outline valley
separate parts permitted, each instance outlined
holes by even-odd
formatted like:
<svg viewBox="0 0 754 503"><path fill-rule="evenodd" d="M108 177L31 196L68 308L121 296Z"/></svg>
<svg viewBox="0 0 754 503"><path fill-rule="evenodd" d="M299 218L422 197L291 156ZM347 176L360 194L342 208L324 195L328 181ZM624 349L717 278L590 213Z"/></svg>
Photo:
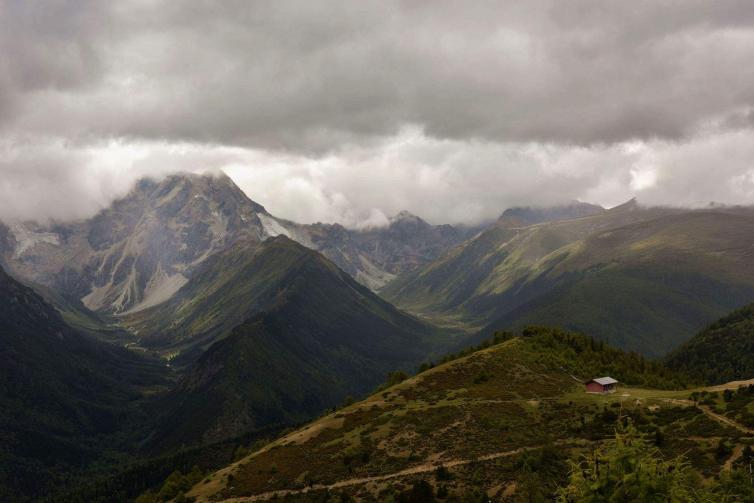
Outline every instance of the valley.
<svg viewBox="0 0 754 503"><path fill-rule="evenodd" d="M153 425L150 416L150 398L163 393L171 386L171 377L163 363L85 336L70 328L57 311L35 292L7 275L0 268L0 421L2 449L0 455L0 500L11 501L39 498L70 479L72 473L92 467L126 462L135 452L134 446Z"/></svg>
<svg viewBox="0 0 754 503"><path fill-rule="evenodd" d="M491 225L465 228L431 224L404 211L385 227L357 230L326 224L303 225L272 216L224 176L173 175L161 180L142 180L123 198L87 221L43 225L31 222L0 225L0 264L7 270L6 283L33 300L26 311L8 311L4 320L34 320L28 328L12 324L13 337L2 335L7 363L23 352L28 366L6 365L7 382L15 382L1 398L21 415L6 415L2 431L12 439L31 434L45 438L55 421L70 424L52 437L83 455L79 464L62 452L49 458L16 444L0 461L2 487L27 494L23 500L108 501L108 494L145 503L185 498L197 501L322 500L334 495L366 501L400 500L412 491L427 490L450 501L465 501L483 493L496 500L549 499L569 481L569 462L609 445L617 427L635 427L642 438L663 437L656 447L669 459L685 452L696 475L707 481L735 471L754 424L747 387L702 388L754 376L747 360L734 357L749 346L750 307L734 311L754 299L754 210L742 207L689 210L644 207L633 201L611 209L577 202L549 208L510 208ZM583 379L600 375L618 375L622 391L609 397L583 394ZM83 353L50 367L55 338L43 339L46 331L77 342ZM32 401L17 398L27 376L45 374L51 382L76 383L65 389L36 382L27 394ZM40 396L51 396L52 411L38 408ZM40 477L45 480L33 491L28 481Z"/></svg>

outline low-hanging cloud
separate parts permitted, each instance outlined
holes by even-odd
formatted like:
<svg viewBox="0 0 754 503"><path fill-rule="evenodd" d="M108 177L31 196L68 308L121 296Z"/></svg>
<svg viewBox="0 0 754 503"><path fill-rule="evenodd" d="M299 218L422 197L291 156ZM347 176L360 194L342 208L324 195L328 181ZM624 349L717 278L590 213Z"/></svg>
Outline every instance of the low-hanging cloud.
<svg viewBox="0 0 754 503"><path fill-rule="evenodd" d="M623 2L535 0L530 2L313 2L286 0L271 2L97 2L62 0L47 3L0 1L0 218L84 218L125 193L138 176L225 168L251 196L276 214L301 221L336 221L352 226L381 225L396 211L406 208L436 222L476 222L494 217L508 205L558 203L578 198L610 205L634 195L651 204L752 203L753 128L754 124L754 11L748 1Z"/></svg>
<svg viewBox="0 0 754 503"><path fill-rule="evenodd" d="M531 143L466 142L433 138L417 127L406 127L397 134L367 145L347 144L327 156L311 156L256 149L190 143L118 142L75 148L55 142L0 148L0 214L6 219L68 220L86 218L127 192L136 180L145 176L157 177L180 171L199 173L223 170L254 200L264 205L273 215L303 223L336 222L355 228L382 226L398 211L408 210L434 223L478 223L495 218L507 207L522 205L541 206L581 200L612 206L635 196L644 204L701 207L710 203L749 204L754 200L754 130L720 131L681 142L661 140L583 146Z"/></svg>

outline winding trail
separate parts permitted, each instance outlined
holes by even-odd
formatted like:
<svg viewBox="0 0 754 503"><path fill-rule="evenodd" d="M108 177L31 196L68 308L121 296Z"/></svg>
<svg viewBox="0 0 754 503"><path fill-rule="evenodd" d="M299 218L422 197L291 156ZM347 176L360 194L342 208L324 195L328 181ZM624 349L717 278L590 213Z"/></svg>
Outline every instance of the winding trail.
<svg viewBox="0 0 754 503"><path fill-rule="evenodd" d="M265 501L273 498L308 493L312 491L331 490L394 479L413 475L432 472L441 467L449 468L518 455L543 448L543 445L539 445L492 453L474 458L462 459L455 459L442 462L427 462L388 474L365 477L359 477L342 480L329 484L317 484L297 489L284 489L269 491L253 495L226 499L221 501L228 503L244 503L258 501ZM754 435L754 428L750 428L713 411L709 406L703 405L687 399L661 398L661 401L677 405L694 406L714 421L724 425L738 430L748 435ZM745 381L737 381L707 388L710 391L720 391L726 389L735 389L740 386L754 384L754 379ZM723 470L730 470L733 464L742 455L743 445L737 445L731 455L723 465ZM589 444L593 442L582 440L565 440L553 443L560 446L573 446ZM507 402L510 400L490 400L490 402ZM581 382L578 378L569 374L572 379Z"/></svg>
<svg viewBox="0 0 754 503"><path fill-rule="evenodd" d="M330 484L317 484L299 489L289 489L270 491L250 496L233 498L221 500L226 503L242 503L268 500L275 497L283 497L288 495L303 494L313 491L322 490L332 490L350 486L383 481L418 474L432 472L436 470L441 466L448 468L466 465L474 463L519 455L523 453L540 449L545 446L524 447L507 451L493 453L469 459L458 459L441 462L428 462L389 474L367 477L354 478L343 480ZM561 441L553 444L563 446L570 445L581 445L589 441Z"/></svg>
<svg viewBox="0 0 754 503"><path fill-rule="evenodd" d="M539 449L544 446L524 447L507 451L493 453L470 459L458 459L441 462L428 462L393 473L368 477L360 477L343 480L330 484L317 484L299 489L289 489L270 491L246 497L231 498L223 501L230 503L242 503L268 500L275 497L283 497L288 495L303 494L313 491L324 490L330 490L381 481L435 471L441 466L448 468L466 465L476 462L491 460L519 455L525 452ZM754 429L745 426L729 418L714 412L706 405L695 404L692 400L674 399L665 399L664 401L680 405L696 406L699 410L712 419L720 423L738 430L747 434L754 435ZM740 457L743 447L739 445L734 450L731 456L725 463L723 469L730 470L733 462ZM581 444L585 442L564 441L555 443L555 445L576 445Z"/></svg>
<svg viewBox="0 0 754 503"><path fill-rule="evenodd" d="M724 471L730 472L732 469L733 463L739 459L742 455L744 447L744 444L737 444L733 450L731 455L725 462L722 469Z"/></svg>
<svg viewBox="0 0 754 503"><path fill-rule="evenodd" d="M719 423L733 428L749 435L754 435L754 429L741 424L730 418L715 412L708 406L697 403L691 400L683 399L664 398L662 401L679 405L694 406L710 418Z"/></svg>
<svg viewBox="0 0 754 503"><path fill-rule="evenodd" d="M698 408L705 414L712 419L720 423L725 425L736 429L742 432L750 435L754 435L754 429L750 428L739 423L725 416L716 413L711 410L709 406L703 405L697 405Z"/></svg>

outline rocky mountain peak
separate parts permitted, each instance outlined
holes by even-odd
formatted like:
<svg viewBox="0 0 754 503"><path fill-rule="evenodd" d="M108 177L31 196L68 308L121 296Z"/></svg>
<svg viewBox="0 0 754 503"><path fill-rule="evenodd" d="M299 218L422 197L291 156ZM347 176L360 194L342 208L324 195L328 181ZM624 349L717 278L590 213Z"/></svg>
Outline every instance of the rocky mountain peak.
<svg viewBox="0 0 754 503"><path fill-rule="evenodd" d="M47 228L39 225L11 227L4 245L4 258L15 272L37 283L62 291L96 311L123 313L146 308L168 299L188 281L196 267L216 252L226 249L241 238L257 244L269 236L269 225L261 221L268 216L264 207L254 202L224 173L204 175L177 173L158 180L147 178L138 181L126 196L114 202L89 220Z"/></svg>
<svg viewBox="0 0 754 503"><path fill-rule="evenodd" d="M166 198L169 202L172 198L181 196L185 198L192 197L196 199L201 198L227 204L231 202L234 206L252 213L268 213L264 207L250 199L235 183L229 176L222 172L207 174L179 173L170 175L158 183L149 194L149 198L155 201Z"/></svg>
<svg viewBox="0 0 754 503"><path fill-rule="evenodd" d="M428 226L429 224L421 218L406 210L403 210L398 213L389 219L391 226L398 225L417 225Z"/></svg>

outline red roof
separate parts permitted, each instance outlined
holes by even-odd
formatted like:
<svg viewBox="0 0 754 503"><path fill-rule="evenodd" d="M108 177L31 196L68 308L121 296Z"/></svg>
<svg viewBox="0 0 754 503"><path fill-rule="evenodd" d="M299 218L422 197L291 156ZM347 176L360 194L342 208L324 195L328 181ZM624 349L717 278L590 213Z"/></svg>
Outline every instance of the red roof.
<svg viewBox="0 0 754 503"><path fill-rule="evenodd" d="M616 380L611 377L607 376L606 377L596 378L590 380L584 384L588 384L592 382L595 382L599 384L604 386L618 383L619 381Z"/></svg>

